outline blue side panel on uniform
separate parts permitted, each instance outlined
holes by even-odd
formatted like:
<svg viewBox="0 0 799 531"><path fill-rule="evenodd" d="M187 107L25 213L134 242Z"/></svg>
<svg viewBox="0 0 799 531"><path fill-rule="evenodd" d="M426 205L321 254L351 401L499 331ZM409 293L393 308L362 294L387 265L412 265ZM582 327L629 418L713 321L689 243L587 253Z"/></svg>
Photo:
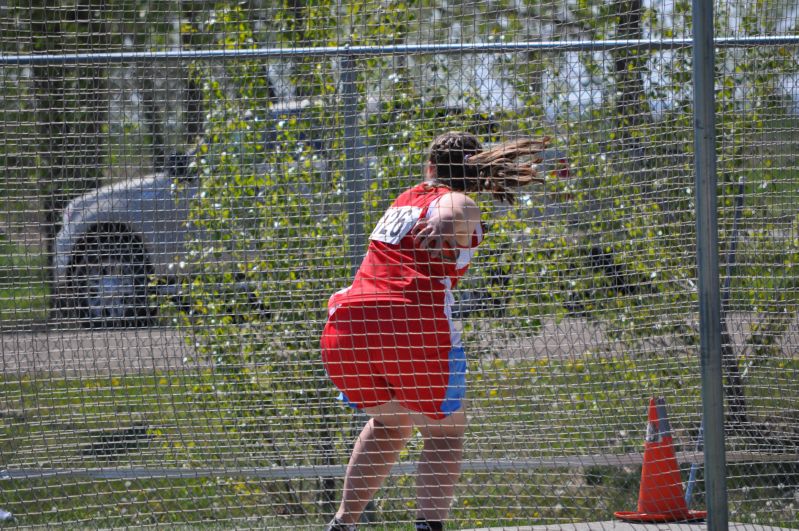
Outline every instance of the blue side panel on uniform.
<svg viewBox="0 0 799 531"><path fill-rule="evenodd" d="M467 365L465 352L462 347L453 347L449 353L449 381L444 400L440 407L441 413L450 414L460 409L466 393L466 379Z"/></svg>
<svg viewBox="0 0 799 531"><path fill-rule="evenodd" d="M359 405L349 400L349 398L342 392L339 393L338 400L340 401L344 404L354 409L360 409Z"/></svg>

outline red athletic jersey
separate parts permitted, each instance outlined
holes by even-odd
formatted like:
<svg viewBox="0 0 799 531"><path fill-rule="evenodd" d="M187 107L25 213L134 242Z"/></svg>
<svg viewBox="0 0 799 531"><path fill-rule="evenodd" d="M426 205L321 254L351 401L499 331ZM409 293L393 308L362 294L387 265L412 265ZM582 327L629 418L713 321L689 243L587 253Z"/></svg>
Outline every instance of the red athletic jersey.
<svg viewBox="0 0 799 531"><path fill-rule="evenodd" d="M415 247L410 231L419 220L431 217L441 197L450 192L449 188L433 186L423 183L413 187L399 195L378 222L371 234L367 252L351 286L334 294L329 301L330 311L341 305L372 301L385 301L418 304L444 305L452 297L449 291L466 272L479 244L484 236L481 224L474 232L471 247L458 248L456 260L450 261L432 257L428 251Z"/></svg>

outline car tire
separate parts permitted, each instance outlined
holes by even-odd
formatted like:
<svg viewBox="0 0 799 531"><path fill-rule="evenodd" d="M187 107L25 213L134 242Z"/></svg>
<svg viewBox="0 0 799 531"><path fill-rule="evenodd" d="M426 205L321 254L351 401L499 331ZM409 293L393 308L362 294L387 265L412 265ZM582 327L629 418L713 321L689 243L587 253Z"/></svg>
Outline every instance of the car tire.
<svg viewBox="0 0 799 531"><path fill-rule="evenodd" d="M150 296L151 267L141 243L133 236L127 233L109 232L95 234L86 239L74 252L69 276L71 312L84 326L96 328L138 327L152 324L156 311Z"/></svg>

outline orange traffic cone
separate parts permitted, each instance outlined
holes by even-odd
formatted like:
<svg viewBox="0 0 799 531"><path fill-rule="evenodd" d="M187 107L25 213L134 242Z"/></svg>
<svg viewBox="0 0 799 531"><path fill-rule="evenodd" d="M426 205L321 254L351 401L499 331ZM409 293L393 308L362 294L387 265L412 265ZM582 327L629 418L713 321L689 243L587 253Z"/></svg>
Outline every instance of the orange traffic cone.
<svg viewBox="0 0 799 531"><path fill-rule="evenodd" d="M664 398L651 398L649 407L647 431L637 512L614 512L616 517L623 520L635 522L667 522L703 520L706 516L707 512L689 510L685 501L681 479L673 444L669 422L667 417Z"/></svg>

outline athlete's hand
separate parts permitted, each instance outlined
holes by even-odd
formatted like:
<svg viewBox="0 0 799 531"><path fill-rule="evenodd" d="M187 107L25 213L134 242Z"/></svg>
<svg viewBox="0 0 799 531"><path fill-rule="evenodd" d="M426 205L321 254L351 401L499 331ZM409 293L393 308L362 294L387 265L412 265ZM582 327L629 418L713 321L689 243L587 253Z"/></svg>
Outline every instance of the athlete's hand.
<svg viewBox="0 0 799 531"><path fill-rule="evenodd" d="M452 253L448 253L446 249L452 249L457 248L457 244L453 221L435 215L427 219L420 219L411 230L415 247L428 251L432 257L449 261L453 260Z"/></svg>

